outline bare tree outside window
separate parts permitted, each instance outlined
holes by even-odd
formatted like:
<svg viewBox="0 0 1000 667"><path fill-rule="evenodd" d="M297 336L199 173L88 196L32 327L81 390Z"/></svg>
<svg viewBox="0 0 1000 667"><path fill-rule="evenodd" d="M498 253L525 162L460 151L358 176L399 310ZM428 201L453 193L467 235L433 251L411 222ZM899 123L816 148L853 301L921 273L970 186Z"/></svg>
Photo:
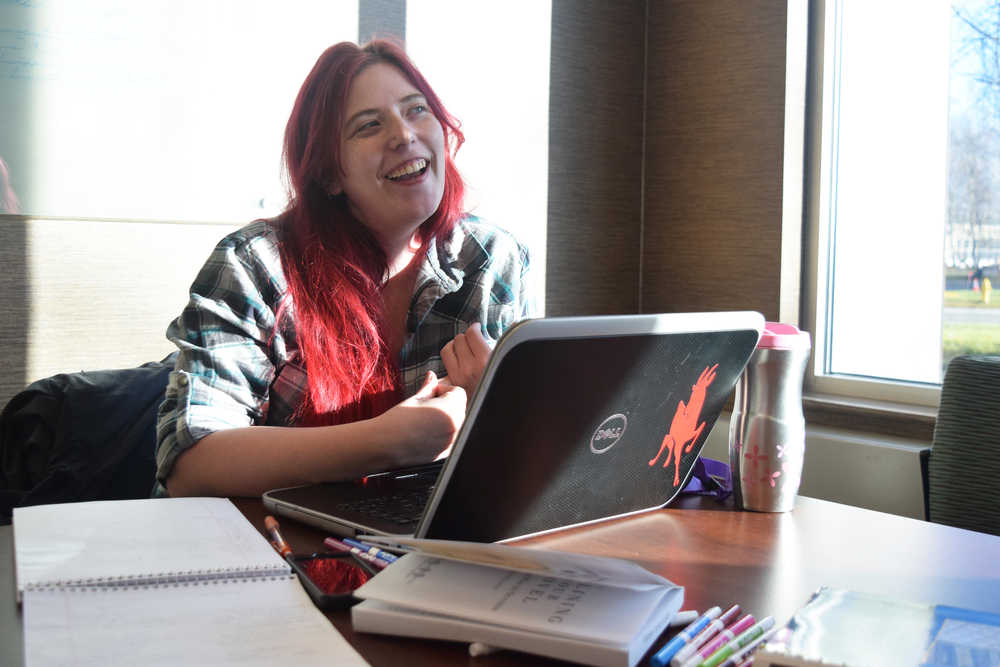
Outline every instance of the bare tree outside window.
<svg viewBox="0 0 1000 667"><path fill-rule="evenodd" d="M952 4L952 51L949 111L948 215L946 223L945 256L946 276L943 325L943 362L945 366L956 354L971 353L1000 354L1000 298L992 292L1000 284L1000 0L964 0Z"/></svg>
<svg viewBox="0 0 1000 667"><path fill-rule="evenodd" d="M960 57L971 55L974 61L978 61L978 70L957 73L971 78L975 82L979 95L976 103L981 106L986 117L995 125L1000 118L1000 1L996 0L971 4L971 6L953 5L953 12L958 21L961 34L957 51Z"/></svg>

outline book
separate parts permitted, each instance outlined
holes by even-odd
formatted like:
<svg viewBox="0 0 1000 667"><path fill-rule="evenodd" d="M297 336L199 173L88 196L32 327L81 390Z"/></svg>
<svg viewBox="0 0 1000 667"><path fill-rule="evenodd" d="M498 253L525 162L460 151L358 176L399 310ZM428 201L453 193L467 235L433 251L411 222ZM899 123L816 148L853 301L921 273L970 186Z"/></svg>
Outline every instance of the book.
<svg viewBox="0 0 1000 667"><path fill-rule="evenodd" d="M833 665L852 667L876 666L881 667L956 667L960 665L1000 665L1000 614L996 614L951 606L926 604L838 588L821 587L754 656L754 667L829 667Z"/></svg>
<svg viewBox="0 0 1000 667"><path fill-rule="evenodd" d="M363 538L367 541L391 542L414 548L354 592L363 601L351 609L352 624L356 631L480 643L586 664L610 667L634 667L664 630L683 602L683 588L631 561L510 545L393 537L389 538Z"/></svg>
<svg viewBox="0 0 1000 667"><path fill-rule="evenodd" d="M290 567L227 498L166 498L57 504L15 508L13 515L16 587L23 614L25 664L29 667L42 665L177 664L249 665L298 664L366 664L319 610L315 608Z"/></svg>

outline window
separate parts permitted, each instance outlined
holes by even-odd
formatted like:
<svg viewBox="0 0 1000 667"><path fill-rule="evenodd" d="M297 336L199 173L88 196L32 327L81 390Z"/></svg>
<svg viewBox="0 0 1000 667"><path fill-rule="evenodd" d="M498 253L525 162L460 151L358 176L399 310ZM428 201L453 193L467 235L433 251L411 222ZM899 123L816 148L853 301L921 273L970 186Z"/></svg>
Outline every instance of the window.
<svg viewBox="0 0 1000 667"><path fill-rule="evenodd" d="M43 3L0 2L0 156L6 161L21 213L34 217L105 220L245 222L279 212L285 200L279 174L282 133L299 86L323 49L336 41L357 39L358 2L311 2L286 5L260 0L223 0L207 3L190 0L94 0L85 3L55 0Z"/></svg>
<svg viewBox="0 0 1000 667"><path fill-rule="evenodd" d="M497 5L446 0L304 0L288 3L259 0L92 0L0 1L0 254L9 279L0 339L10 371L0 378L0 405L30 381L70 369L127 367L163 357L173 349L162 333L186 302L189 284L218 238L254 219L278 214L287 202L280 172L283 132L298 89L322 51L334 43L391 34L404 38L410 54L463 125L468 140L458 156L473 212L514 232L531 248L540 306L544 292L547 201L548 93L551 8L548 0L515 0ZM144 252L152 259L138 269L128 264ZM100 331L100 345L80 345L79 341Z"/></svg>
<svg viewBox="0 0 1000 667"><path fill-rule="evenodd" d="M94 220L223 222L242 225L255 218L277 215L286 203L280 168L283 131L299 87L323 49L339 41L356 41L369 24L376 34L404 33L407 51L463 126L467 140L456 160L468 186L467 204L473 212L512 231L531 248L539 301L544 296L545 234L547 216L550 1L522 0L504 3L469 3L462 0L335 1L317 0L287 4L253 0L150 0L139 5L128 0L54 0L44 3L0 2L0 120L0 149L0 213L21 213L32 217ZM511 48L510 35L517 35L517 48Z"/></svg>
<svg viewBox="0 0 1000 667"><path fill-rule="evenodd" d="M408 0L406 8L406 48L452 114L462 122L466 140L455 161L467 184L466 205L472 213L509 230L530 248L536 299L540 312L544 312L544 287L548 181L548 140L551 2L533 0L499 3L471 3L464 0ZM511 36L516 34L516 48L512 48Z"/></svg>
<svg viewBox="0 0 1000 667"><path fill-rule="evenodd" d="M1000 0L913 3L902 0L828 0L823 29L821 131L811 175L819 180L813 232L815 274L809 287L815 318L815 364L808 380L813 391L934 406L944 370L949 359L960 353L1000 353L1000 310L989 294L1000 254L1000 213L987 203L1000 191L1000 152L996 134L998 82L987 55L996 55Z"/></svg>

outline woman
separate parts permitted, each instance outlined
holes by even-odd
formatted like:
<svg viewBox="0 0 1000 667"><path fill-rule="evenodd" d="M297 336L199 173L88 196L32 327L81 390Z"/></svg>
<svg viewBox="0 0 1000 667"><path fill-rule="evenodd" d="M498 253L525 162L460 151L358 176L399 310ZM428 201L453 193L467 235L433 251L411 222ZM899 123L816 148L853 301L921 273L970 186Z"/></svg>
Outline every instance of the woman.
<svg viewBox="0 0 1000 667"><path fill-rule="evenodd" d="M257 221L222 239L193 283L189 305L166 333L180 350L158 418L157 495L255 495L280 486L355 478L371 472L427 462L446 454L464 417L466 397L478 381L494 340L513 322L533 314L527 279L528 254L509 234L461 213L464 186L452 160L464 137L429 85L397 45L377 40L361 48L348 42L335 45L321 55L299 92L285 132L284 157L290 185L290 204L278 219Z"/></svg>

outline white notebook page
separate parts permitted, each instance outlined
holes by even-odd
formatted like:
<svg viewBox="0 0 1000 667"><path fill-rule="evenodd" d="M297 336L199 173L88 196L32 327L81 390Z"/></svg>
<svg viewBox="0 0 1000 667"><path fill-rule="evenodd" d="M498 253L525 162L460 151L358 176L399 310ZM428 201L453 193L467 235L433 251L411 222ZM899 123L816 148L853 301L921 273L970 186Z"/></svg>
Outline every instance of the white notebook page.
<svg viewBox="0 0 1000 667"><path fill-rule="evenodd" d="M177 572L269 567L288 572L287 564L230 501L224 498L163 498L59 504L14 508L13 523L17 583L19 593L27 585L108 577L125 577Z"/></svg>
<svg viewBox="0 0 1000 667"><path fill-rule="evenodd" d="M308 666L361 665L367 664L312 603L296 579L292 575L233 583L215 582L190 585L104 589L46 589L25 591L23 604L25 667L56 665L98 666L131 665L157 666L202 665L246 667L284 665Z"/></svg>

